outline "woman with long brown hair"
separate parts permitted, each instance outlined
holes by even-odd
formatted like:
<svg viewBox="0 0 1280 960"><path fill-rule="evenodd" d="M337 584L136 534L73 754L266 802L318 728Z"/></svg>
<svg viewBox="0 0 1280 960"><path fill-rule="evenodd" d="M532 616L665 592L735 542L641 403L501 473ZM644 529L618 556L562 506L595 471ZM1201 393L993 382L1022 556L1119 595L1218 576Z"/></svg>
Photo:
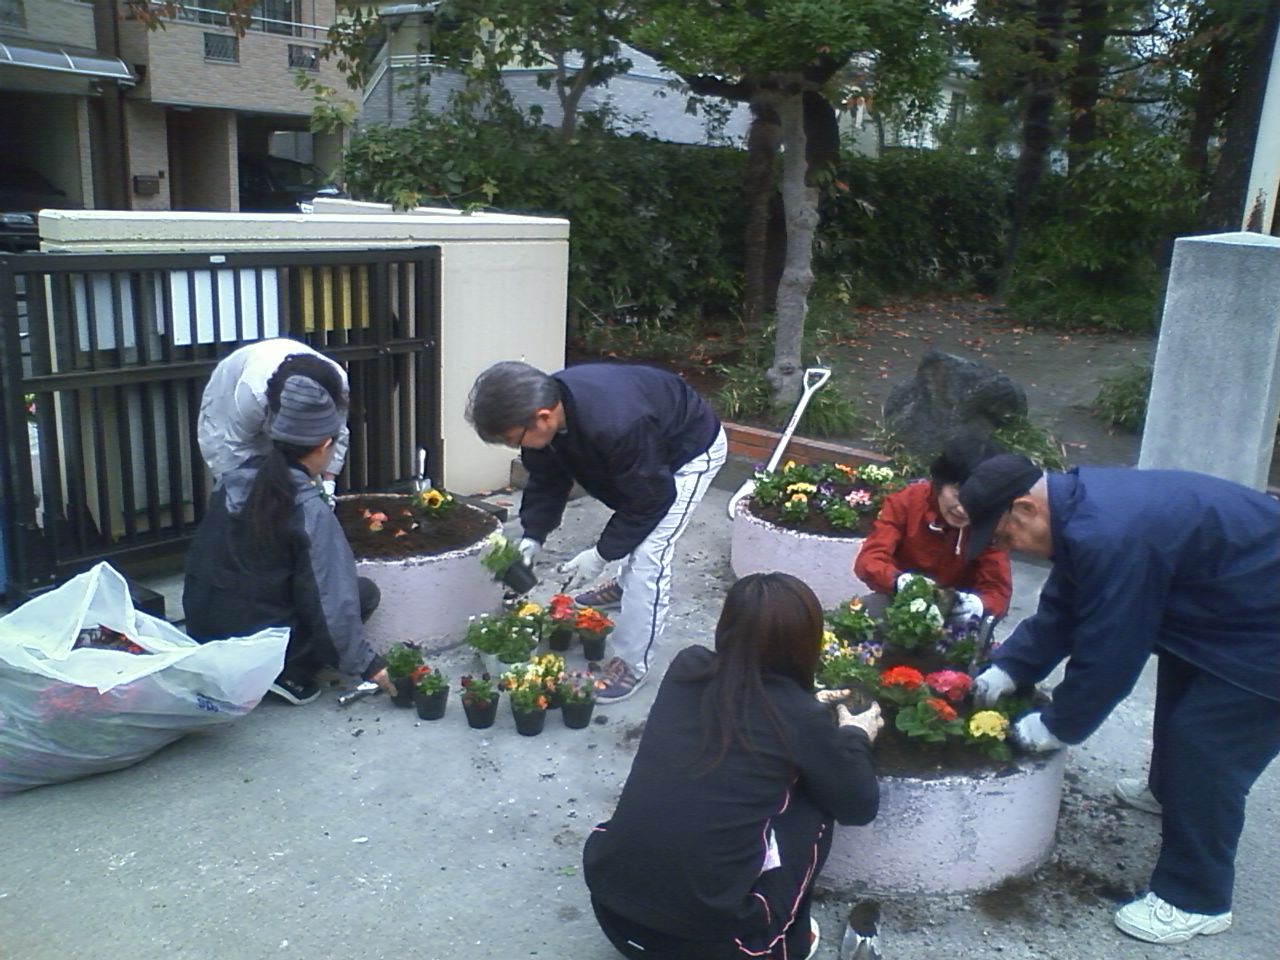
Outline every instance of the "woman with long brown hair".
<svg viewBox="0 0 1280 960"><path fill-rule="evenodd" d="M746 576L730 590L716 629L715 651L692 645L679 653L664 677L615 815L591 833L584 852L585 876L600 925L615 947L626 957L713 960L754 957L800 960L817 948L817 929L809 917L810 890L829 853L834 823L867 824L877 815L878 793L870 749L881 724L878 707L854 716L842 703L833 707L815 697L813 686L823 631L822 609L812 591L798 579L780 572Z"/></svg>

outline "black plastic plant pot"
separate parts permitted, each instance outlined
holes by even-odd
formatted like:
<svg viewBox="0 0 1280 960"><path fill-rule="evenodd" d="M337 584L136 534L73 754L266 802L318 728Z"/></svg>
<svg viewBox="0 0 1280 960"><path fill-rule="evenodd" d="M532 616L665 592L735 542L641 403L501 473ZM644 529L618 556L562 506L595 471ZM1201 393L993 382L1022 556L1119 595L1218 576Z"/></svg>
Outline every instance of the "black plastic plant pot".
<svg viewBox="0 0 1280 960"><path fill-rule="evenodd" d="M572 729L584 729L589 725L593 712L595 704L593 700L588 700L584 702L565 702L561 708L562 717L565 727Z"/></svg>
<svg viewBox="0 0 1280 960"><path fill-rule="evenodd" d="M540 734L544 728L547 710L543 709L536 709L528 711L519 710L513 704L512 712L517 732L523 736L535 736Z"/></svg>
<svg viewBox="0 0 1280 960"><path fill-rule="evenodd" d="M447 688L430 694L415 693L414 704L420 719L427 720L439 720L444 716L447 706L449 692Z"/></svg>
<svg viewBox="0 0 1280 960"><path fill-rule="evenodd" d="M391 698L391 702L397 707L413 707L416 685L409 677L397 677L392 679L397 691Z"/></svg>
<svg viewBox="0 0 1280 960"><path fill-rule="evenodd" d="M585 632L580 633L583 646L583 654L588 661L599 661L603 659L605 650L606 635Z"/></svg>
<svg viewBox="0 0 1280 960"><path fill-rule="evenodd" d="M466 700L462 702L469 726L474 729L487 729L495 723L498 706L499 698L496 694L488 703L477 703Z"/></svg>
<svg viewBox="0 0 1280 960"><path fill-rule="evenodd" d="M519 595L526 594L537 585L537 577L532 568L521 559L517 559L509 566L502 578L503 583Z"/></svg>
<svg viewBox="0 0 1280 960"><path fill-rule="evenodd" d="M573 642L575 630L572 626L565 624L554 626L548 636L548 646L551 651L564 653L569 650Z"/></svg>

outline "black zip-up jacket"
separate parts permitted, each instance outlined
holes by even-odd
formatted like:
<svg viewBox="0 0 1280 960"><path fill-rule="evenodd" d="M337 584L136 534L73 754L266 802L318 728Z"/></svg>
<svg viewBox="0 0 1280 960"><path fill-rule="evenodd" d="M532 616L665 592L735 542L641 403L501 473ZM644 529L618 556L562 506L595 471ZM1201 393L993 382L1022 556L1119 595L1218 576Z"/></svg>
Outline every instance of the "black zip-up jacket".
<svg viewBox="0 0 1280 960"><path fill-rule="evenodd" d="M363 636L355 560L339 522L322 497L321 487L298 468L291 470L297 493L283 546L277 556L267 556L251 536L242 516L262 458L253 458L225 474L217 485L187 556L183 600L188 635L200 642L252 634L269 626L287 626L306 635L317 658L350 673L368 676L383 666Z"/></svg>
<svg viewBox="0 0 1280 960"><path fill-rule="evenodd" d="M682 939L713 940L751 935L769 925L770 918L791 911L825 856L833 821L859 826L870 822L878 812L879 793L868 736L858 727L839 727L831 711L793 679L767 674L763 691L786 736L780 736L761 703L749 703L743 713L753 753L734 743L718 766L706 773L700 769L704 746L701 702L716 654L706 648L692 645L679 653L666 674L649 715L637 753L613 818L590 834L584 852L584 878L593 896L613 911L641 925ZM769 860L770 834L776 842L777 861Z"/></svg>
<svg viewBox="0 0 1280 960"><path fill-rule="evenodd" d="M521 458L530 475L519 509L524 535L541 542L559 525L574 481L615 512L598 539L597 550L607 560L616 560L632 552L654 529L675 501L674 472L710 448L720 429L718 418L702 398L676 375L650 367L603 363L578 365L551 375L558 383L567 426L546 449L522 449Z"/></svg>

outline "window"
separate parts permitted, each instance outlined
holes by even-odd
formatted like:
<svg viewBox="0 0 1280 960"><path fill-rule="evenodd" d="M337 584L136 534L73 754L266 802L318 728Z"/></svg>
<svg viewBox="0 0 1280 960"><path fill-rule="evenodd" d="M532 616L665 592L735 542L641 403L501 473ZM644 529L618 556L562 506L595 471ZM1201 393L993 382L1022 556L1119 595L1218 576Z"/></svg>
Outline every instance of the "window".
<svg viewBox="0 0 1280 960"><path fill-rule="evenodd" d="M948 109L947 125L953 127L961 120L964 115L966 106L966 98L965 94L958 92L952 92Z"/></svg>
<svg viewBox="0 0 1280 960"><path fill-rule="evenodd" d="M254 18L254 29L260 29L268 33L287 35L298 35L296 19L295 0L259 0L254 4L251 12Z"/></svg>
<svg viewBox="0 0 1280 960"><path fill-rule="evenodd" d="M236 63L240 62L239 49L239 38L229 35L210 33L204 33L204 43L205 59L211 61Z"/></svg>
<svg viewBox="0 0 1280 960"><path fill-rule="evenodd" d="M26 23L24 4L23 0L0 0L0 25L15 27L25 29Z"/></svg>
<svg viewBox="0 0 1280 960"><path fill-rule="evenodd" d="M288 49L289 68L315 71L319 71L319 61L318 48L295 44L289 44Z"/></svg>

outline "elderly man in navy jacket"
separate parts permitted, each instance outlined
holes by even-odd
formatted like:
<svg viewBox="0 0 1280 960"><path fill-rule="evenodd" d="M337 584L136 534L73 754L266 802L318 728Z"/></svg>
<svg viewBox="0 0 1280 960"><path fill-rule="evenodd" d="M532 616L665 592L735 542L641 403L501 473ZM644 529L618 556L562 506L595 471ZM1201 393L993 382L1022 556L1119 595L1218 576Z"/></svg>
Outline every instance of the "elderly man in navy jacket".
<svg viewBox="0 0 1280 960"><path fill-rule="evenodd" d="M1197 935L1219 933L1230 927L1235 855L1250 787L1280 750L1280 502L1243 486L1209 476L1182 471L1090 468L1046 475L1024 458L1007 454L982 463L960 490L960 500L972 521L971 551L989 543L1052 561L1036 614L1020 623L973 685L978 703L989 704L1020 685L1041 681L1065 657L1065 675L1048 706L1026 715L1014 725L1014 738L1030 750L1048 750L1085 740L1132 689L1151 653L1159 655L1152 755L1147 790L1129 780L1117 785L1122 800L1162 816L1162 847L1145 897L1119 909L1114 922L1125 933L1152 943L1178 943Z"/></svg>
<svg viewBox="0 0 1280 960"><path fill-rule="evenodd" d="M617 702L631 695L648 675L654 647L663 632L669 601L674 545L725 459L727 443L718 418L696 392L675 375L649 367L620 364L583 364L549 375L523 362L503 361L488 368L475 380L466 415L481 439L519 449L529 476L519 511L524 532L519 549L530 564L547 536L559 526L574 481L614 511L595 544L560 566L569 590L596 582L609 562L623 560L615 592L622 605L611 640L615 655L603 665L603 688L596 691L599 702Z"/></svg>

